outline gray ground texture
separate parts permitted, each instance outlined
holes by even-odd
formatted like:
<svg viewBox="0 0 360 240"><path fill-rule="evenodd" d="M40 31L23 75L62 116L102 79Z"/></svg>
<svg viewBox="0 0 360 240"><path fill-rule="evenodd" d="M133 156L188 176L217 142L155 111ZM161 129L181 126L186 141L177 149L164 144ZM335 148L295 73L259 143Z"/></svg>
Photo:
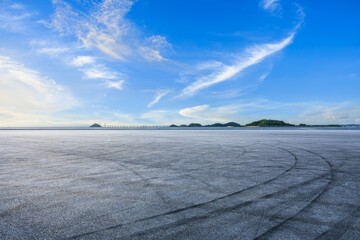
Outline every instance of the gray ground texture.
<svg viewBox="0 0 360 240"><path fill-rule="evenodd" d="M0 239L360 239L360 131L351 130L79 130L9 130L0 132Z"/></svg>

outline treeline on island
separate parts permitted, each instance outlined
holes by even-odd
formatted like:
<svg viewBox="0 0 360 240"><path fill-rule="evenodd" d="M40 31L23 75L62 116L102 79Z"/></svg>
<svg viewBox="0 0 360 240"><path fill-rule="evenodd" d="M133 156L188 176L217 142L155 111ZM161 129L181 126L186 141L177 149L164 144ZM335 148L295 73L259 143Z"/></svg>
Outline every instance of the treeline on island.
<svg viewBox="0 0 360 240"><path fill-rule="evenodd" d="M245 125L241 125L235 122L230 122L222 124L223 123L217 123L205 125L201 125L200 123L191 123L188 125L184 124L180 125L171 124L170 127L285 127L287 126L292 127L296 126L303 127L339 127L341 126L336 124L328 125L312 125L300 124L298 125L290 124L280 120L263 119L261 120L252 122Z"/></svg>
<svg viewBox="0 0 360 240"><path fill-rule="evenodd" d="M280 120L264 119L261 120L252 122L245 125L241 125L241 124L235 122L221 123L217 123L205 125L201 125L200 123L191 123L187 125L186 124L178 125L173 124L169 126L172 127L338 127L342 126L337 124L323 125L307 125L302 123L298 125L290 124ZM95 123L94 124L89 127L103 127L99 124ZM113 127L115 126L111 126L109 127ZM143 126L141 127L145 127L147 126Z"/></svg>
<svg viewBox="0 0 360 240"><path fill-rule="evenodd" d="M188 125L182 124L184 125L175 125L173 124L169 126L172 127L241 127L243 126L235 122L229 122L224 124L220 123L216 123L208 125L202 125L199 123L191 123Z"/></svg>

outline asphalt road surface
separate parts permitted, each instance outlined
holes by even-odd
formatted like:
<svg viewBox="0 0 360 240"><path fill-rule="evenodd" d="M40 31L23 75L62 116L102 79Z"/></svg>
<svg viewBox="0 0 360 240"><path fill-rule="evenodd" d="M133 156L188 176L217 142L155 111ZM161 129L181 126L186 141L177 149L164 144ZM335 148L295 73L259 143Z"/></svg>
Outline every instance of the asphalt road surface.
<svg viewBox="0 0 360 240"><path fill-rule="evenodd" d="M0 239L347 239L360 239L360 131L352 130L95 130L2 130L0 134Z"/></svg>

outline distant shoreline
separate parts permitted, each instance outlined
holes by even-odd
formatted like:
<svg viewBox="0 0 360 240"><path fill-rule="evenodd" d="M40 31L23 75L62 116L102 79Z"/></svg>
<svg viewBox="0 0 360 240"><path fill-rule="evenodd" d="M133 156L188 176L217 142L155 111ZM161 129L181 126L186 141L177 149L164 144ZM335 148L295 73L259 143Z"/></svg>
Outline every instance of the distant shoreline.
<svg viewBox="0 0 360 240"><path fill-rule="evenodd" d="M324 127L319 126L315 127L303 127L295 126L273 127L255 127L251 126L247 127L171 127L167 126L161 127L150 127L142 126L140 127L103 127L99 128L83 127L0 127L0 130L82 130L99 131L122 130L180 130L223 130L230 131L253 130L311 130L360 130L360 126L348 126L332 127L328 127L324 126Z"/></svg>
<svg viewBox="0 0 360 240"><path fill-rule="evenodd" d="M125 129L132 128L165 128L169 127L174 129L178 128L182 129L187 128L195 129L193 128L212 128L216 129L223 128L240 128L249 127L254 128L263 127L261 128L270 127L272 128L277 127L282 127L280 128L286 127L315 128L322 127L320 128L328 127L332 128L337 127L360 127L360 125L354 124L340 125L342 124L310 124L312 125L301 123L297 125L285 122L281 120L267 119L263 119L256 121L243 125L236 122L219 123L215 123L203 125L199 123L182 124L178 125L173 124L169 125L155 125L151 126L147 125L129 126L114 125L112 124L109 125L105 123L103 125L95 123L90 126L92 128L127 128Z"/></svg>

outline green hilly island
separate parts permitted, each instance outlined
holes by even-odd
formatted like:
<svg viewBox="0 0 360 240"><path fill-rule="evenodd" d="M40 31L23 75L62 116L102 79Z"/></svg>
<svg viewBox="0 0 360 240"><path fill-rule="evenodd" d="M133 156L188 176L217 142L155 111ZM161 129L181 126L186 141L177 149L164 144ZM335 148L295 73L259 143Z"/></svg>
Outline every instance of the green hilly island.
<svg viewBox="0 0 360 240"><path fill-rule="evenodd" d="M250 123L245 125L245 126L250 127L274 127L291 126L295 126L295 125L287 123L284 123L286 122L280 120L262 119L263 120L255 121Z"/></svg>

